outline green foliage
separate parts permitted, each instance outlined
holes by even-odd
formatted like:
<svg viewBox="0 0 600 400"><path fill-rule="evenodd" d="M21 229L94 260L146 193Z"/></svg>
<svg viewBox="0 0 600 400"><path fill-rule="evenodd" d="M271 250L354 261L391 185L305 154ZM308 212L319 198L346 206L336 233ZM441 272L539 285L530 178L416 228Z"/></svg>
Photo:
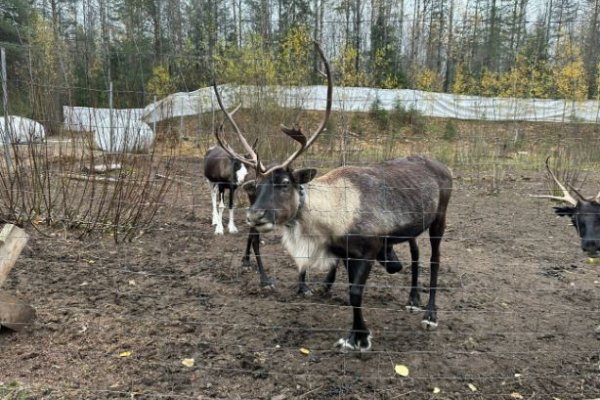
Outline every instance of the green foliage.
<svg viewBox="0 0 600 400"><path fill-rule="evenodd" d="M287 85L295 85L299 86L308 84L313 69L313 65L311 61L311 56L313 47L309 32L303 27L290 28L287 35L282 42L277 59L276 66L279 78Z"/></svg>
<svg viewBox="0 0 600 400"><path fill-rule="evenodd" d="M393 125L398 128L406 127L410 127L412 132L416 134L421 134L425 133L425 119L419 111L412 107L407 110L400 100L396 99L393 110L391 114L390 119Z"/></svg>
<svg viewBox="0 0 600 400"><path fill-rule="evenodd" d="M441 78L438 73L433 70L429 68L420 68L415 74L415 78L414 87L419 90L437 92L442 92L442 82Z"/></svg>
<svg viewBox="0 0 600 400"><path fill-rule="evenodd" d="M336 81L337 85L342 86L359 87L368 85L368 77L364 71L357 71L355 66L357 57L359 56L358 52L354 47L347 45L336 61L334 63L334 69L337 73L338 77Z"/></svg>
<svg viewBox="0 0 600 400"><path fill-rule="evenodd" d="M214 56L215 71L219 74L218 81L239 84L257 85L261 86L277 84L277 68L271 51L265 44L263 38L259 35L252 35L247 43L240 47L235 47L223 42L220 43L218 51Z"/></svg>
<svg viewBox="0 0 600 400"><path fill-rule="evenodd" d="M390 24L383 8L383 3L380 3L380 9L378 10L377 17L371 28L371 72L373 85L388 89L401 87L405 82L405 78L402 72L400 61L400 42L395 32L394 27Z"/></svg>
<svg viewBox="0 0 600 400"><path fill-rule="evenodd" d="M173 80L170 75L168 69L164 66L158 66L152 69L152 75L149 79L147 83L146 88L149 94L155 96L159 99L161 99L175 92L175 86Z"/></svg>
<svg viewBox="0 0 600 400"><path fill-rule="evenodd" d="M390 120L388 111L381 107L381 102L379 98L376 98L371 105L369 114L371 119L376 123L379 130L387 130L389 126Z"/></svg>
<svg viewBox="0 0 600 400"><path fill-rule="evenodd" d="M452 120L449 120L445 122L442 138L447 141L454 141L456 138L458 133L458 129L456 125Z"/></svg>

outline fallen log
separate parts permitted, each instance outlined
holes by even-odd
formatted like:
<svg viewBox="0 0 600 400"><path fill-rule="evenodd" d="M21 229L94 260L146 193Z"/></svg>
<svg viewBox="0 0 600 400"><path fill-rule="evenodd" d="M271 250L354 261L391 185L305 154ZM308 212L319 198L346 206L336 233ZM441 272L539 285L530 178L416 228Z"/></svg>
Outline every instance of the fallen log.
<svg viewBox="0 0 600 400"><path fill-rule="evenodd" d="M115 163L111 164L107 164L93 165L91 168L87 166L82 167L82 172L86 173L87 174L100 174L110 172L121 169L121 164L119 163Z"/></svg>
<svg viewBox="0 0 600 400"><path fill-rule="evenodd" d="M29 237L24 230L12 224L5 224L0 232L0 287L4 282L16 262ZM18 331L31 324L35 317L35 309L11 295L7 293L0 291L0 328L5 327L13 330Z"/></svg>
<svg viewBox="0 0 600 400"><path fill-rule="evenodd" d="M23 248L28 240L28 235L24 230L12 224L5 224L0 233L0 286L2 285L8 275L8 274L16 262Z"/></svg>

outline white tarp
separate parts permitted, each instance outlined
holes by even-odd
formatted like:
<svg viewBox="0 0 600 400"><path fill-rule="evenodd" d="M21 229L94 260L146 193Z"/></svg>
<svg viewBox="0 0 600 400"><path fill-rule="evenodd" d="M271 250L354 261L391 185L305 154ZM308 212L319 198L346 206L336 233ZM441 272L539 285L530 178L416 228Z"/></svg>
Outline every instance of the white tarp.
<svg viewBox="0 0 600 400"><path fill-rule="evenodd" d="M392 110L399 106L406 110L415 109L425 116L471 120L554 122L582 122L595 123L600 122L600 102L593 100L578 102L565 100L527 99L469 96L404 89L384 89L335 87L333 109L339 111L367 112L378 99L380 109ZM187 93L175 93L142 109L112 109L104 109L63 106L65 128L70 130L94 132L96 144L105 151L148 151L154 140L155 134L146 123L154 123L170 118L192 116L219 109L212 86ZM280 107L322 111L326 103L326 86L293 87L277 86L266 87L219 85L225 107L230 109L241 103L245 108L266 102L276 102Z"/></svg>
<svg viewBox="0 0 600 400"><path fill-rule="evenodd" d="M111 152L148 152L155 140L155 135L151 128L140 119L144 109L116 109L98 108L63 106L64 128L72 131L93 132L95 145L104 151Z"/></svg>
<svg viewBox="0 0 600 400"><path fill-rule="evenodd" d="M64 127L68 130L77 131L87 131L92 132L96 126L100 125L103 120L110 120L111 109L107 108L100 108L63 106ZM139 120L143 114L144 109L138 108L134 109L112 109L113 119L119 123L124 121Z"/></svg>
<svg viewBox="0 0 600 400"><path fill-rule="evenodd" d="M8 118L0 117L0 143L30 143L44 140L46 136L45 128L40 123L25 117L15 116L10 116L9 114Z"/></svg>
<svg viewBox="0 0 600 400"><path fill-rule="evenodd" d="M93 128L95 145L102 150L108 152L147 152L150 150L155 138L154 131L145 123L140 120L136 120L128 119L124 120L113 117L113 122L112 127L109 119L101 120L97 126Z"/></svg>
<svg viewBox="0 0 600 400"><path fill-rule="evenodd" d="M333 109L339 111L354 111L367 112L378 98L381 109L392 110L399 105L407 110L412 109L418 110L425 116L474 120L505 121L570 122L600 122L600 102L594 100L575 102L567 100L527 99L470 96L428 92L406 89L387 89L335 87ZM290 87L275 86L269 87L220 85L224 103L227 108L232 108L240 103L247 108L261 99L276 101L281 107L299 108L310 110L324 110L326 97L326 86ZM169 118L196 115L219 108L211 86L187 93L176 93L148 106L144 109L142 119L149 123L156 122Z"/></svg>

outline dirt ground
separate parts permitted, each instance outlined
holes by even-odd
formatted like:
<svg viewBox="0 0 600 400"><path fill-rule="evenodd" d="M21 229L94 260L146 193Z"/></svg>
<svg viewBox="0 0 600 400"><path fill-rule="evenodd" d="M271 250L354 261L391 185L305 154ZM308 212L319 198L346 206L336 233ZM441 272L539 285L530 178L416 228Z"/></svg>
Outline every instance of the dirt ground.
<svg viewBox="0 0 600 400"><path fill-rule="evenodd" d="M34 326L23 332L0 331L0 398L87 399L117 398L164 399L449 399L590 399L600 397L600 343L593 331L600 323L600 266L586 265L575 231L566 220L555 217L548 201L527 197L546 188L542 172L518 174L504 179L497 194L490 195L480 182L458 171L449 211L449 224L443 245L438 300L440 328L431 332L420 329L421 315L406 313L410 267L395 275L388 275L381 266L375 264L364 297L365 317L374 337L373 350L367 354L340 353L332 345L349 331L352 313L347 304L347 276L341 267L331 296L300 297L296 294L294 262L285 254L276 234L265 235L263 250L267 271L276 281L276 290L260 289L258 275L239 268L247 231L241 210L235 214L240 234L217 237L212 233L209 191L201 178L201 159L193 159L186 166L186 179L194 184L173 191L157 218L155 226L131 244L114 245L110 236L81 242L58 230L48 237L28 228L32 238L3 288L36 306L38 318ZM426 236L420 239L423 264L422 284L427 288L429 247ZM393 371L396 363L409 367L409 376L401 377ZM402 260L409 260L408 245L395 246ZM584 192L596 192L600 176L595 176ZM325 273L312 270L311 280L320 281ZM194 359L193 367L181 364L184 359Z"/></svg>

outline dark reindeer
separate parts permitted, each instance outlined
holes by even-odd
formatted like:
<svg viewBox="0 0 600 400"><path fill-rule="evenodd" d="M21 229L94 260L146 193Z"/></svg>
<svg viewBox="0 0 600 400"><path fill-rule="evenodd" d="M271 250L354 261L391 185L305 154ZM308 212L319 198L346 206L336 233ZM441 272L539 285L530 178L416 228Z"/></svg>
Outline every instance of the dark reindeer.
<svg viewBox="0 0 600 400"><path fill-rule="evenodd" d="M228 203L229 215L228 229L229 233L237 233L238 231L235 225L233 208L234 204L234 196L236 188L243 182L247 172L245 165L238 160L229 156L229 155L221 146L212 146L206 153L204 159L204 174L208 181L211 189L212 215L212 225L216 225L215 235L223 235L224 231L222 220L224 208L224 194L225 190L229 190L229 199Z"/></svg>
<svg viewBox="0 0 600 400"><path fill-rule="evenodd" d="M546 160L546 167L549 174L563 193L563 196L545 195L533 195L533 197L542 198L546 198L568 203L568 206L562 206L554 207L556 214L560 216L566 216L570 218L581 239L581 248L589 257L594 258L600 257L600 192L594 197L587 198L581 195L578 191L571 187L575 197L573 197L568 189L560 182L552 171L549 166L549 162L550 156Z"/></svg>
<svg viewBox="0 0 600 400"><path fill-rule="evenodd" d="M327 79L327 104L324 119L309 139L300 130L282 126L282 131L300 144L300 148L281 164L266 169L244 137L233 118L225 109L216 86L215 91L220 106L249 156L245 157L235 152L217 131L217 139L230 155L246 165L257 170L257 178L255 182L256 200L247 211L247 222L259 232L268 232L280 226L283 234L282 242L302 273L310 267L329 270L339 258L344 262L349 278L350 303L353 308L353 324L348 337L340 339L336 344L343 349L366 351L371 348L371 335L363 319L361 306L364 287L374 260L382 258L388 272L402 269L400 261L389 252L394 244L410 241L415 266L419 264L415 238L428 229L432 249L431 264L430 296L422 324L425 328L435 328L437 324L435 299L440 258L440 245L445 228L446 212L451 193L452 180L450 171L440 163L418 156L394 160L366 167L340 167L314 180L317 170L312 168L293 170L290 164L313 144L325 127L331 112L333 86L329 65L319 45L315 43L325 68ZM413 270L413 283L408 304L419 307L417 282L418 267Z"/></svg>

